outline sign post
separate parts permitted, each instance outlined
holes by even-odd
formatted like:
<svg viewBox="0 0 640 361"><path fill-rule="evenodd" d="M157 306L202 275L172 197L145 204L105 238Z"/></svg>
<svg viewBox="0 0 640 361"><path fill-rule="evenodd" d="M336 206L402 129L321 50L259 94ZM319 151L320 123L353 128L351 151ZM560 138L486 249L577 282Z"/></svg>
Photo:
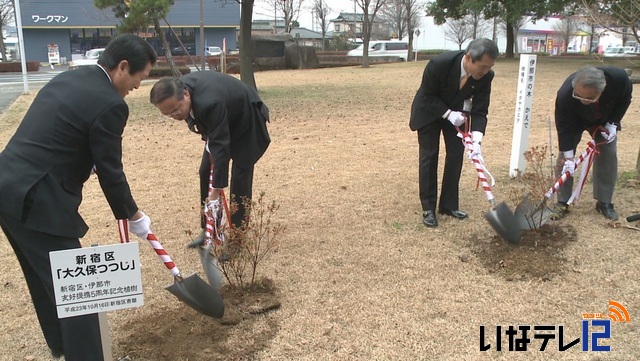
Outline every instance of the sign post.
<svg viewBox="0 0 640 361"><path fill-rule="evenodd" d="M50 258L57 312L59 318L64 318L97 313L99 318L104 360L112 360L111 347L106 312L114 310L138 307L143 306L143 296L138 243L124 243L116 245L95 246L51 252Z"/></svg>
<svg viewBox="0 0 640 361"><path fill-rule="evenodd" d="M50 43L52 44L48 44L48 60L51 68L53 69L55 63L56 64L60 64L60 60L59 51L58 45L54 43Z"/></svg>
<svg viewBox="0 0 640 361"><path fill-rule="evenodd" d="M528 141L530 130L531 113L532 107L536 63L537 55L527 55L521 54L520 56L518 84L517 89L512 145L509 173L511 177L516 177L519 172L524 172L526 165L524 154L528 147Z"/></svg>

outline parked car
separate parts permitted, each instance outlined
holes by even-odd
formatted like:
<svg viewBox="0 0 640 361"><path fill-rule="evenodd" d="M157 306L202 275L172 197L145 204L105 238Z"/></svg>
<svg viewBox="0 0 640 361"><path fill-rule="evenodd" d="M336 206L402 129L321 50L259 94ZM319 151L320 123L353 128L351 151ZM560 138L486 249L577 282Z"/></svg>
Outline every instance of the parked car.
<svg viewBox="0 0 640 361"><path fill-rule="evenodd" d="M370 41L369 45L368 56L371 57L380 57L387 56L396 57L403 61L407 61L408 55L408 42L393 40L387 41ZM354 56L363 56L364 44L360 44L357 48L352 50L347 53L347 56L353 57Z"/></svg>
<svg viewBox="0 0 640 361"><path fill-rule="evenodd" d="M68 64L69 69L74 69L83 66L87 66L96 65L99 58L103 52L104 52L105 48L95 48L97 49L92 49L88 51L83 55L81 59L72 60Z"/></svg>
<svg viewBox="0 0 640 361"><path fill-rule="evenodd" d="M184 48L181 46L177 46L171 49L172 56L173 55L179 55L177 56L184 55L196 55L196 48L195 44L184 44Z"/></svg>
<svg viewBox="0 0 640 361"><path fill-rule="evenodd" d="M604 53L604 57L615 57L634 56L634 47L633 47L612 46L605 49Z"/></svg>
<svg viewBox="0 0 640 361"><path fill-rule="evenodd" d="M206 55L209 56L220 56L222 53L222 49L219 47L215 46L211 46L207 48Z"/></svg>

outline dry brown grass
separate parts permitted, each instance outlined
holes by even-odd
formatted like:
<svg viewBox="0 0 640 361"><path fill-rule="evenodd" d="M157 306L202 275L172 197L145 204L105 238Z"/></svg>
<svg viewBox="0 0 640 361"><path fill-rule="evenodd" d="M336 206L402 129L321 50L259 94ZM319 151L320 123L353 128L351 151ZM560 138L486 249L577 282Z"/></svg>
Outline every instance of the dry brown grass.
<svg viewBox="0 0 640 361"><path fill-rule="evenodd" d="M613 228L593 210L590 186L585 189L582 201L558 227L574 231L576 240L556 249L546 244L547 252L556 253L557 269L545 277L504 277L503 265L489 259L498 252L478 252L478 247L500 247L483 215L489 206L482 192L475 190L476 178L474 167L465 163L461 182L461 208L472 216L464 222L441 216L438 229L426 229L421 222L417 180L417 136L408 129L409 108L426 62L333 69L256 73L260 93L272 110L272 145L257 166L254 193L262 191L281 205L279 220L288 226L279 251L263 265L262 274L273 280L282 308L260 316L241 315L238 324L220 322L195 313L162 289L173 281L149 247L141 244L145 305L138 309L113 312L109 316L115 358L128 356L133 360L472 360L636 360L640 358L639 232L624 228ZM196 272L204 277L197 254L185 249L186 231L198 228L197 171L203 143L181 123L164 118L148 104L149 85L128 96L132 112L124 137L125 169L138 205L152 217L154 230L185 275ZM485 325L493 342L495 325L565 325L567 339L579 337L582 312L606 312L609 299L623 303L631 313L631 323L613 323L610 354L582 353L578 346L561 354L555 339L545 352L539 352L540 340L532 340L531 352L479 352L479 327ZM0 257L3 261L3 291L0 300L0 321L4 326L0 346L0 360L46 360L48 356L18 264L6 240L0 243ZM508 176L518 61L501 60L496 64L489 124L482 151L498 183L493 189L499 201L508 201L509 189L516 184ZM584 63L544 59L538 64L530 145L548 145L548 123L556 92L564 78ZM91 228L82 243L117 243L115 222L95 178L86 183L82 213ZM634 170L637 156L640 106L635 101L628 111L618 143L621 173ZM614 200L621 217L640 212L639 189L618 187ZM31 97L24 96L0 120L0 144L6 144ZM510 250L509 259L522 259L517 256L537 249L521 248ZM503 350L509 346L503 334Z"/></svg>

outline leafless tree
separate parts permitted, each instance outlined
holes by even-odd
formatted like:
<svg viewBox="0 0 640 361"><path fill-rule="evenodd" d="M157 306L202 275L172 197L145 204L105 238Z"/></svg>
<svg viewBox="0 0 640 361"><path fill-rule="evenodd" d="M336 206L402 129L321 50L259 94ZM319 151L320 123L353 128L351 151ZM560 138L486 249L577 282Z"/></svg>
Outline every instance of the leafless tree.
<svg viewBox="0 0 640 361"><path fill-rule="evenodd" d="M254 4L254 0L212 0L220 3L224 6L234 3L240 4L241 8L240 27L239 44L240 48L239 57L239 62L241 81L255 89L257 89L253 67L253 50L251 38L251 29Z"/></svg>
<svg viewBox="0 0 640 361"><path fill-rule="evenodd" d="M328 19L329 14L331 10L327 5L324 0L314 0L312 7L313 12L315 17L318 21L321 29L322 37L322 49L325 50L325 39L329 24Z"/></svg>
<svg viewBox="0 0 640 361"><path fill-rule="evenodd" d="M407 32L407 21L406 11L405 0L387 0L384 6L380 10L379 19L389 25L398 39L403 39Z"/></svg>
<svg viewBox="0 0 640 361"><path fill-rule="evenodd" d="M621 34L625 43L628 37L634 37L637 42L640 43L640 0L626 0L614 1L592 0L582 0L583 8L591 19L592 22L609 31L616 33Z"/></svg>
<svg viewBox="0 0 640 361"><path fill-rule="evenodd" d="M13 22L14 18L14 0L0 0L0 53L2 56L3 61L6 61L6 46L4 42L4 38L2 35L2 31L5 26Z"/></svg>
<svg viewBox="0 0 640 361"><path fill-rule="evenodd" d="M281 13L284 20L285 33L290 33L293 28L294 22L298 22L297 21L300 15L301 10L305 0L264 0L270 7L274 9L274 13Z"/></svg>
<svg viewBox="0 0 640 361"><path fill-rule="evenodd" d="M373 30L373 26L376 16L387 0L355 0L357 4L363 12L363 27L362 31L363 39L363 67L369 67L369 63L368 52L369 44Z"/></svg>
<svg viewBox="0 0 640 361"><path fill-rule="evenodd" d="M452 41L458 45L460 50L462 49L462 44L466 41L472 39L474 27L473 28L473 23L469 20L469 16L466 16L460 19L450 19L446 21L444 31L444 35L446 39Z"/></svg>
<svg viewBox="0 0 640 361"><path fill-rule="evenodd" d="M581 29L581 21L579 17L575 16L567 16L562 18L562 20L554 25L554 30L558 32L562 36L564 43L564 47L563 52L566 52L570 41L573 36L575 36L576 32Z"/></svg>
<svg viewBox="0 0 640 361"><path fill-rule="evenodd" d="M476 39L484 36L488 31L490 26L489 22L485 18L482 9L474 8L470 8L467 16L467 20L470 24L472 28L472 33L471 38Z"/></svg>
<svg viewBox="0 0 640 361"><path fill-rule="evenodd" d="M404 5L406 10L405 13L407 17L408 46L408 55L407 59L411 59L411 56L413 52L413 45L414 35L416 35L415 31L420 27L421 23L422 14L424 14L425 4L420 0L404 0Z"/></svg>

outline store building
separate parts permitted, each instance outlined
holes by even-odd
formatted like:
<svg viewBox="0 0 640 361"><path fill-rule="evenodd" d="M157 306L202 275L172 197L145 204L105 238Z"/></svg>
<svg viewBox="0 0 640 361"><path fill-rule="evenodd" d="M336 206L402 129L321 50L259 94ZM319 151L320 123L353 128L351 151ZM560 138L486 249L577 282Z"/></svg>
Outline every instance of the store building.
<svg viewBox="0 0 640 361"><path fill-rule="evenodd" d="M89 49L104 47L117 33L116 27L119 23L110 8L102 10L95 7L93 0L68 0L62 1L40 0L20 1L26 60L45 62L49 61L48 49L50 44L56 44L60 58L71 60L74 54L83 54ZM161 25L172 49L180 50L179 38L192 55L201 54L200 43L200 0L179 0L171 8L166 18L168 25L161 19ZM234 1L203 1L203 11L205 46L221 46L225 38L227 50L238 48L238 38L240 19L240 5ZM159 55L165 55L152 25L139 35L148 39Z"/></svg>

